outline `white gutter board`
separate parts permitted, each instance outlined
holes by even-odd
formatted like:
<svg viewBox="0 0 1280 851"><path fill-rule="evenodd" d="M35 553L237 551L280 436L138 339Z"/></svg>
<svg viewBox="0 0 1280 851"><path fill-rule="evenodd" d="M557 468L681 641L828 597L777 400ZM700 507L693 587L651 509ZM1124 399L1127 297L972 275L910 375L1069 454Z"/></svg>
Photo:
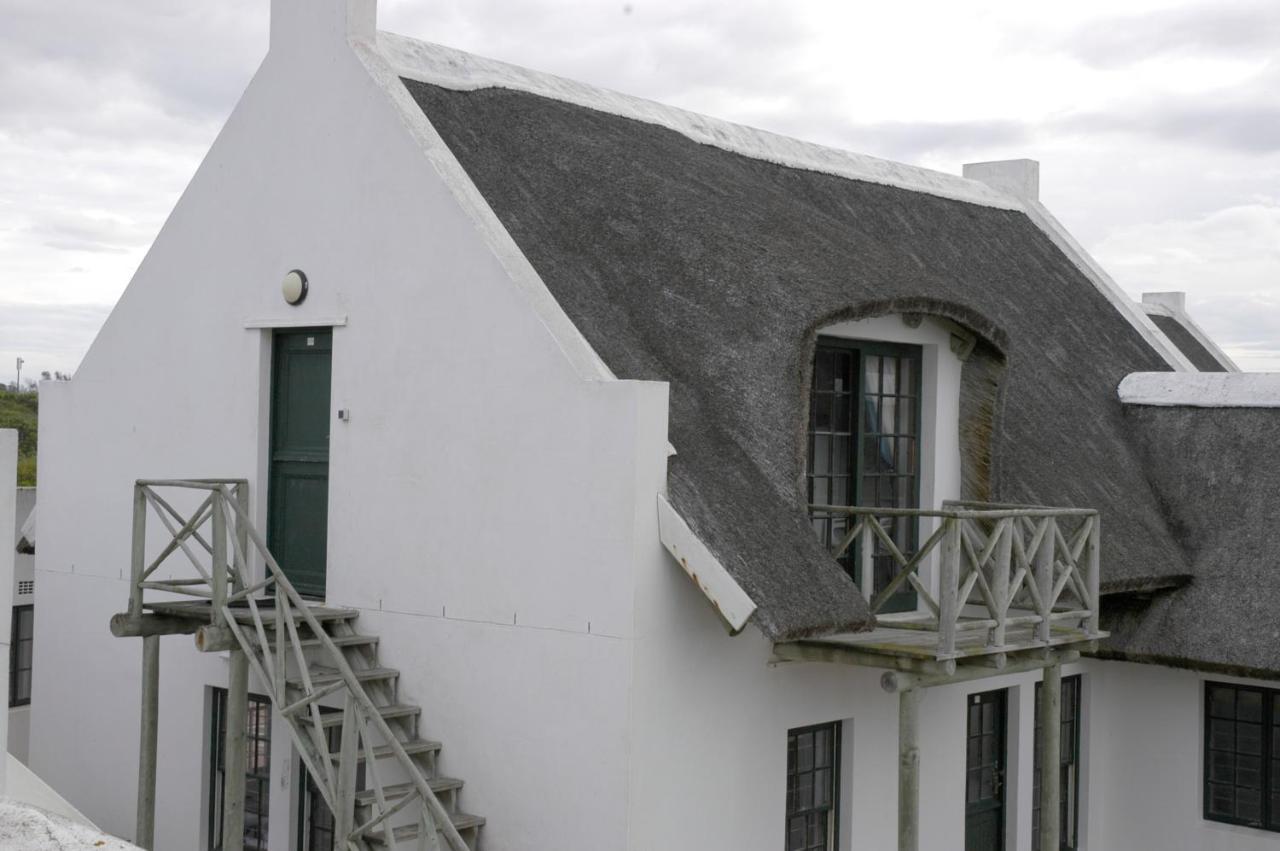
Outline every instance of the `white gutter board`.
<svg viewBox="0 0 1280 851"><path fill-rule="evenodd" d="M657 499L659 534L662 543L707 598L734 635L740 633L758 607L696 535L664 495L659 494Z"/></svg>

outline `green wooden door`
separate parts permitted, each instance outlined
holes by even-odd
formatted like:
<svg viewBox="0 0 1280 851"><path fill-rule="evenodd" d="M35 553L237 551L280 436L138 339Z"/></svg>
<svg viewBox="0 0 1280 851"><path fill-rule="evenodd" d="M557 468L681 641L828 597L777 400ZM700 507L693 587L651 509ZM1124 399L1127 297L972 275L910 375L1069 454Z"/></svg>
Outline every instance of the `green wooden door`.
<svg viewBox="0 0 1280 851"><path fill-rule="evenodd" d="M332 334L328 328L275 333L273 349L268 507L268 547L300 594L321 599L325 594Z"/></svg>
<svg viewBox="0 0 1280 851"><path fill-rule="evenodd" d="M1004 802L1007 690L969 695L967 710L967 734L965 851L1003 851L1005 829Z"/></svg>

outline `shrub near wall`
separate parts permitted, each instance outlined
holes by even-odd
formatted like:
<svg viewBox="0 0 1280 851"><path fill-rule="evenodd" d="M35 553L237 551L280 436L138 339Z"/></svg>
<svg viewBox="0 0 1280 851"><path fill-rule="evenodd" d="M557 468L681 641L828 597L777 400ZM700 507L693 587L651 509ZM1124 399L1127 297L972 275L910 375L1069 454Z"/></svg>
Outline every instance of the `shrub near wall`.
<svg viewBox="0 0 1280 851"><path fill-rule="evenodd" d="M36 486L36 466L38 403L38 394L34 392L20 392L0 391L0 429L12 428L19 432L18 486Z"/></svg>

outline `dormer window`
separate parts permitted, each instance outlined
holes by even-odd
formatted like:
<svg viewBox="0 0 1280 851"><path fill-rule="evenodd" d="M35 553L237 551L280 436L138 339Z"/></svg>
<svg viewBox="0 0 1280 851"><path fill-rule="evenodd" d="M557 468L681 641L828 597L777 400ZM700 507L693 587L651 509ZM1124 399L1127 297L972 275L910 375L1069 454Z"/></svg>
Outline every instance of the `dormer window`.
<svg viewBox="0 0 1280 851"><path fill-rule="evenodd" d="M922 346L824 336L817 340L812 375L808 437L807 483L809 504L914 509L920 508L922 385ZM918 545L920 531L918 517L886 517L881 522L903 554L910 556ZM848 518L813 511L812 522L822 542L830 548L838 544L848 532ZM897 567L881 541L875 541L871 595L887 586ZM915 593L907 589L890 598L882 612L915 610ZM852 548L839 559L855 582L867 592L859 572L857 550Z"/></svg>

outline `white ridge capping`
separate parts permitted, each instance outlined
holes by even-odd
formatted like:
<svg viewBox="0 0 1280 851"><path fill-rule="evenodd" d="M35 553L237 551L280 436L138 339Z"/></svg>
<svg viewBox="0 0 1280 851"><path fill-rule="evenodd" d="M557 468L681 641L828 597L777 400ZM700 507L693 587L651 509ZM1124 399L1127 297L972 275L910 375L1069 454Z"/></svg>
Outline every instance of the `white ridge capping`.
<svg viewBox="0 0 1280 851"><path fill-rule="evenodd" d="M1255 373L1239 372L1217 373L1157 373L1132 373L1123 379L1118 388L1119 398L1123 404L1170 407L1177 406L1215 408L1280 408L1280 373Z"/></svg>
<svg viewBox="0 0 1280 851"><path fill-rule="evenodd" d="M1167 316L1174 319L1229 372L1240 372L1240 368L1201 327L1191 316L1186 309L1186 293L1177 291L1142 293L1141 308L1149 316Z"/></svg>
<svg viewBox="0 0 1280 851"><path fill-rule="evenodd" d="M581 83L388 32L378 32L378 49L400 76L458 91L499 88L529 93L670 129L696 142L776 164L907 189L984 206L1015 210L1022 209L1018 199L981 183L948 174L819 145Z"/></svg>
<svg viewBox="0 0 1280 851"><path fill-rule="evenodd" d="M740 633L758 607L697 536L663 494L658 494L657 501L659 536L662 543L707 598L728 628L732 636Z"/></svg>

